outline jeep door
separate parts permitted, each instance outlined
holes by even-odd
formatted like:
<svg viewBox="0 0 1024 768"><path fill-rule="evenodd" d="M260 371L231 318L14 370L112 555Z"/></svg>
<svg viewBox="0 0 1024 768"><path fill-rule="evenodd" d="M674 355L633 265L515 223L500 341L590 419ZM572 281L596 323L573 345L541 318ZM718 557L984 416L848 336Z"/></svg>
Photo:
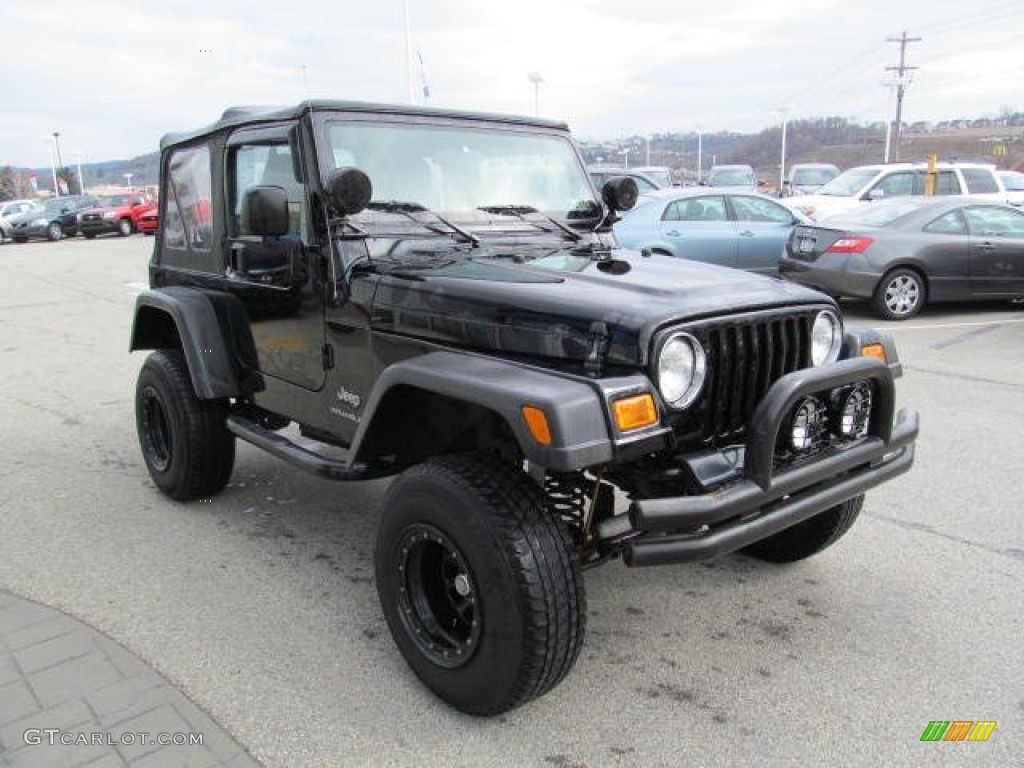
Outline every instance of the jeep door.
<svg viewBox="0 0 1024 768"><path fill-rule="evenodd" d="M226 180L228 191L229 289L241 298L248 313L262 373L309 390L321 390L325 380L324 343L324 302L317 250L310 247L307 190L295 175L287 126L236 131L229 139L226 156ZM289 230L281 236L256 235L242 231L240 213L245 191L255 186L271 186L283 188L288 196Z"/></svg>

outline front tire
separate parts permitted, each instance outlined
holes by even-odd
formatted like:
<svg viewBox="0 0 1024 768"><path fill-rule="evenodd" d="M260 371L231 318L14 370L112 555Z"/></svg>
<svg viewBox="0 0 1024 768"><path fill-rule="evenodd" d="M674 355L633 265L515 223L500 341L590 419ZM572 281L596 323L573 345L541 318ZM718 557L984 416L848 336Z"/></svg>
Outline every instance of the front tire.
<svg viewBox="0 0 1024 768"><path fill-rule="evenodd" d="M130 236L133 231L132 221L128 219L121 219L118 223L118 234L123 237Z"/></svg>
<svg viewBox="0 0 1024 768"><path fill-rule="evenodd" d="M61 224L58 222L51 222L47 228L47 238L52 241L59 241L65 236Z"/></svg>
<svg viewBox="0 0 1024 768"><path fill-rule="evenodd" d="M899 268L888 272L878 283L872 301L875 312L883 319L897 321L909 319L917 314L922 308L926 301L927 288L923 277L913 269Z"/></svg>
<svg viewBox="0 0 1024 768"><path fill-rule="evenodd" d="M386 495L375 552L376 581L382 609L396 645L416 675L435 694L459 710L473 715L493 716L530 701L554 688L572 668L582 647L586 615L585 596L579 562L563 522L546 510L542 490L515 467L472 455L438 458L413 467L396 479Z"/></svg>
<svg viewBox="0 0 1024 768"><path fill-rule="evenodd" d="M186 501L211 496L223 489L230 477L233 467L236 440L226 427L227 400L199 400L195 394L182 351L170 349L153 352L146 360L139 375L136 392L136 414L137 430L146 466L154 482L165 494L179 501Z"/></svg>
<svg viewBox="0 0 1024 768"><path fill-rule="evenodd" d="M759 559L775 563L788 563L804 559L820 552L833 544L847 532L859 516L865 496L859 495L840 504L830 508L811 518L764 539L742 550L746 554Z"/></svg>

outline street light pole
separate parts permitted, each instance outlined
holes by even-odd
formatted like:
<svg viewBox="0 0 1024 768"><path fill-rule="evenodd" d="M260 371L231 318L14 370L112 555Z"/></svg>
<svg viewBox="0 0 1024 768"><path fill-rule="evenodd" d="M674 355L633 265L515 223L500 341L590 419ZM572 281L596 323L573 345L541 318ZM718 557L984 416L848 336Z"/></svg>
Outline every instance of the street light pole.
<svg viewBox="0 0 1024 768"><path fill-rule="evenodd" d="M131 181L133 173L129 172L122 174L126 177L128 185L128 189L129 195L133 190Z"/></svg>
<svg viewBox="0 0 1024 768"><path fill-rule="evenodd" d="M646 155L645 166L651 166L650 142L650 138L645 136L644 138L646 145Z"/></svg>
<svg viewBox="0 0 1024 768"><path fill-rule="evenodd" d="M47 144L49 153L54 189L54 193L55 197L60 197L60 192L58 182L57 171L55 163L54 148L53 143L47 138Z"/></svg>
<svg viewBox="0 0 1024 768"><path fill-rule="evenodd" d="M81 150L75 150L74 153L76 160L79 184L79 194L85 194L84 181L84 177L82 171L81 160L83 153Z"/></svg>
<svg viewBox="0 0 1024 768"><path fill-rule="evenodd" d="M58 168L63 168L63 163L62 161L59 143L59 132L54 132L53 134L57 157Z"/></svg>
<svg viewBox="0 0 1024 768"><path fill-rule="evenodd" d="M697 154L697 163L696 180L698 185L700 184L702 175L702 130L699 125L697 128L698 143Z"/></svg>
<svg viewBox="0 0 1024 768"><path fill-rule="evenodd" d="M543 77L538 71L530 71L527 76L530 81L534 84L535 100L535 116L539 116L539 84L545 81Z"/></svg>
<svg viewBox="0 0 1024 768"><path fill-rule="evenodd" d="M781 192L784 186L785 180L786 150L787 128L787 107L781 107L780 111L782 115L781 150L780 168L779 191Z"/></svg>
<svg viewBox="0 0 1024 768"><path fill-rule="evenodd" d="M621 150L621 154L623 154L624 158L624 168L628 170L628 156L630 151L630 147L627 147Z"/></svg>

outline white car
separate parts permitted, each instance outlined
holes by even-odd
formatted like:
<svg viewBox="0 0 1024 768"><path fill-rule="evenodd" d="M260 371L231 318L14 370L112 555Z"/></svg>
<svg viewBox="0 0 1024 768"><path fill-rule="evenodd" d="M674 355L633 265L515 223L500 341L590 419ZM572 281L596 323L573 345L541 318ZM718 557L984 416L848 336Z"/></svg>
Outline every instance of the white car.
<svg viewBox="0 0 1024 768"><path fill-rule="evenodd" d="M1006 190L1007 194L1007 202L1015 206L1020 207L1024 206L1024 173L1017 171L999 171L998 175Z"/></svg>
<svg viewBox="0 0 1024 768"><path fill-rule="evenodd" d="M26 212L38 206L37 203L31 200L24 199L22 200L12 200L0 202L0 239L6 239L11 237L11 226L9 218Z"/></svg>
<svg viewBox="0 0 1024 768"><path fill-rule="evenodd" d="M860 166L848 169L818 190L817 194L786 198L781 202L816 220L821 220L833 215L873 201L898 196L926 194L925 186L928 169L927 163L896 163ZM941 162L936 164L936 181L934 195L967 195L1007 203L1007 193L993 166L979 163L953 163Z"/></svg>

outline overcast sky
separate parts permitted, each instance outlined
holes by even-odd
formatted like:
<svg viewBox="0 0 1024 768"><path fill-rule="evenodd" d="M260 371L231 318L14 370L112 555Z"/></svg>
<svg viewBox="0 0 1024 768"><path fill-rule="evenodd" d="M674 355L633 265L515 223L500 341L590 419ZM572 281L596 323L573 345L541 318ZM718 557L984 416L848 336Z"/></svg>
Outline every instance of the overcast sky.
<svg viewBox="0 0 1024 768"><path fill-rule="evenodd" d="M388 102L409 102L403 11L407 1L416 102L438 106L523 114L534 113L534 86L527 73L539 72L539 114L567 121L581 139L690 130L752 132L780 123L784 106L790 119L837 115L860 121L884 120L893 110L884 68L898 63L899 45L886 41L904 31L923 40L907 46L907 65L918 66L904 102L905 121L998 115L1005 108L1024 111L1024 0L700 0L519 0L513 4L477 0L187 0L135 3L116 0L3 0L0 10L5 72L3 117L0 121L0 164L47 167L56 130L64 163L125 159L156 149L161 135L210 123L230 104L291 104L306 97ZM431 93L424 103L417 52L422 58Z"/></svg>

